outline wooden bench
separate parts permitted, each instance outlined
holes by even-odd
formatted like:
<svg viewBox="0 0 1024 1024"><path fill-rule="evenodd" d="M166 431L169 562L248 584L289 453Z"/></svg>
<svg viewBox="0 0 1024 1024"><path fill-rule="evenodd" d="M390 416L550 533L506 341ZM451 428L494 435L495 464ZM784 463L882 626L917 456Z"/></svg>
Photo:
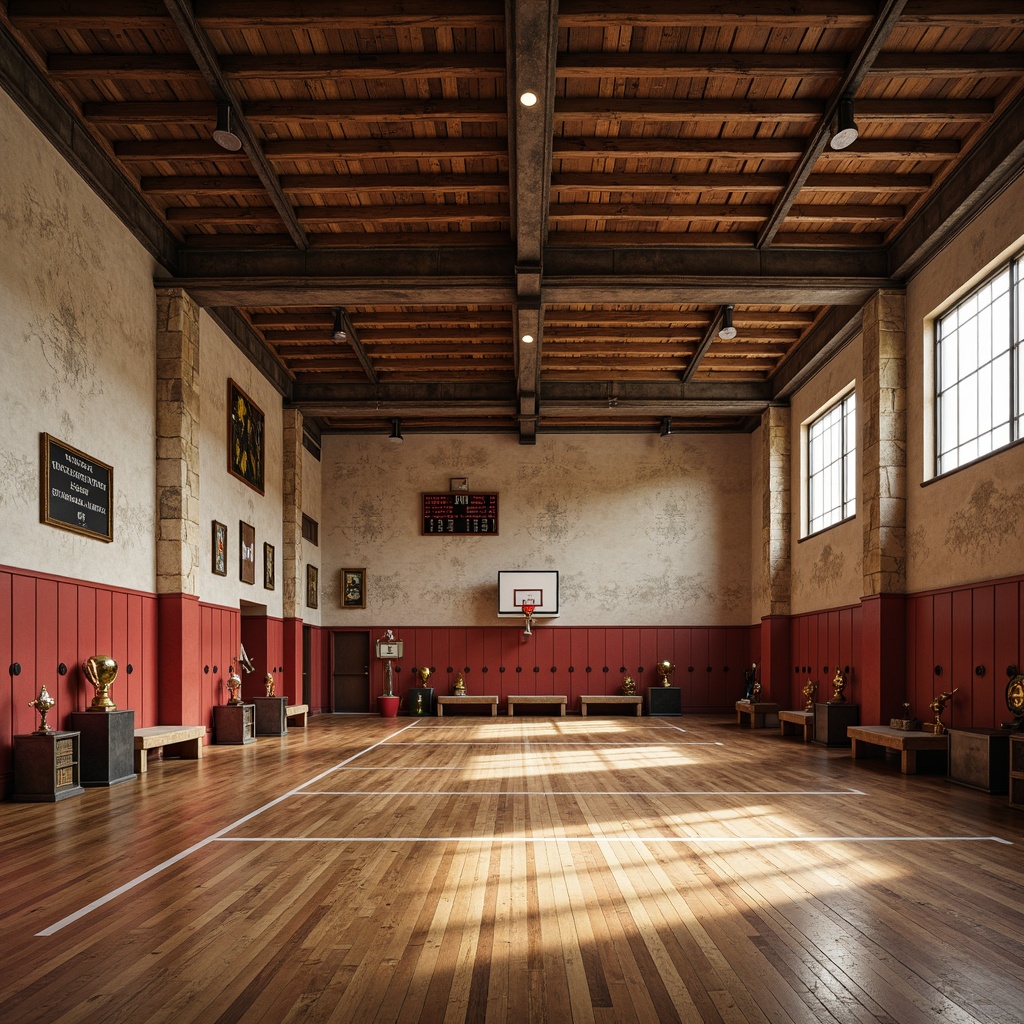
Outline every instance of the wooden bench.
<svg viewBox="0 0 1024 1024"><path fill-rule="evenodd" d="M849 726L846 731L851 743L851 756L854 760L865 757L865 746L876 746L899 751L901 760L901 773L906 774L915 774L917 770L917 752L922 751L936 751L944 754L948 753L948 735L927 733L922 731L910 731L896 730L886 726Z"/></svg>
<svg viewBox="0 0 1024 1024"><path fill-rule="evenodd" d="M737 716L737 724L742 726L744 717L748 717L750 729L773 727L779 724L779 717L780 705L776 703L753 703L739 700L735 705Z"/></svg>
<svg viewBox="0 0 1024 1024"><path fill-rule="evenodd" d="M298 705L286 706L285 710L286 718L290 726L298 728L305 728L307 723L308 705L304 704Z"/></svg>
<svg viewBox="0 0 1024 1024"><path fill-rule="evenodd" d="M783 738L789 735L801 735L804 743L812 742L814 735L815 712L811 711L789 710L780 710L778 714L780 729L780 734Z"/></svg>
<svg viewBox="0 0 1024 1024"><path fill-rule="evenodd" d="M640 717L642 713L642 697L638 695L580 695L580 702L581 715L585 717L588 712L588 706L605 705L635 705L635 716Z"/></svg>
<svg viewBox="0 0 1024 1024"><path fill-rule="evenodd" d="M137 774L147 773L148 767L148 751L157 748L172 748L183 759L200 759L203 755L203 740L207 731L205 726L168 725L146 727L134 730L134 767Z"/></svg>
<svg viewBox="0 0 1024 1024"><path fill-rule="evenodd" d="M566 695L546 694L542 695L510 695L507 699L509 717L514 716L514 706L519 705L558 705L560 716L565 717L567 699Z"/></svg>
<svg viewBox="0 0 1024 1024"><path fill-rule="evenodd" d="M486 705L490 707L490 715L494 718L497 714L498 695L468 695L464 696L448 695L436 696L437 717L443 717L445 706L453 707L473 705Z"/></svg>

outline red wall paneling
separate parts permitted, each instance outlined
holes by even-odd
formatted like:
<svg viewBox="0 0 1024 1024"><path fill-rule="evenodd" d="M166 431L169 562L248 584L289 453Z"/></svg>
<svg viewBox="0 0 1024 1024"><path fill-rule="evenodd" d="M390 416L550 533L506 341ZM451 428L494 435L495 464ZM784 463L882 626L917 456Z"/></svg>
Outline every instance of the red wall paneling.
<svg viewBox="0 0 1024 1024"><path fill-rule="evenodd" d="M12 661L20 664L21 674L12 678L12 701L13 705L12 726L14 734L28 733L35 729L37 719L36 712L26 704L38 695L41 682L51 682L49 676L44 680L40 679L36 638L36 610L35 579L16 574L13 578L11 615L12 625ZM52 726L62 725L62 716L67 709L54 707L49 720Z"/></svg>
<svg viewBox="0 0 1024 1024"><path fill-rule="evenodd" d="M972 672L973 689L970 712L970 725L974 726L995 720L995 688L998 683L994 665L995 591L993 585L974 587L972 603ZM946 724L963 725L963 706L958 699L962 695L958 692L954 697L951 707L943 717ZM1000 702L1003 695L1004 684L1000 689ZM942 689L952 689L948 686Z"/></svg>
<svg viewBox="0 0 1024 1024"><path fill-rule="evenodd" d="M1011 669L1019 670L1019 638L1018 633L1020 584L1015 581L996 585L994 589L995 603L994 634L994 647L992 679L995 721L1006 717L1008 713L1005 704L1005 688L1009 678L1014 674Z"/></svg>
<svg viewBox="0 0 1024 1024"><path fill-rule="evenodd" d="M92 689L83 678L79 659L78 626L78 587L72 583L60 582L57 589L57 644L56 653L58 668L62 663L66 669L65 675L55 677L56 687L52 689L47 685L51 693L58 701L57 707L68 712L84 709L92 699ZM124 699L119 706L134 707L130 699ZM115 687L114 700L118 702L118 693Z"/></svg>
<svg viewBox="0 0 1024 1024"><path fill-rule="evenodd" d="M963 727L973 727L974 694L973 627L973 596L970 589L952 591L952 640L950 664L940 677L934 677L933 693L959 686L960 690L956 697L956 723ZM930 692L924 699L924 705L918 715L923 718L929 714L927 703L932 697ZM950 714L947 710L946 719L948 724Z"/></svg>
<svg viewBox="0 0 1024 1024"><path fill-rule="evenodd" d="M0 791L5 795L10 788L13 778L12 750L13 746L13 697L15 677L9 671L15 660L12 639L12 575L8 572L0 571L0 666L6 677L7 682L0 690Z"/></svg>

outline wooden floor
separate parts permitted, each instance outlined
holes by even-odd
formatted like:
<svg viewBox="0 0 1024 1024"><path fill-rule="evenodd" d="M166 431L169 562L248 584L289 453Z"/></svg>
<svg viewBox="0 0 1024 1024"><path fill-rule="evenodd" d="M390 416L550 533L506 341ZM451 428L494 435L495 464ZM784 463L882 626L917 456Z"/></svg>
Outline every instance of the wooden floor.
<svg viewBox="0 0 1024 1024"><path fill-rule="evenodd" d="M940 776L903 776L886 760L852 763L848 753L738 728L730 718L497 718L391 719L326 717L311 718L308 728L243 747L209 747L203 760L155 762L146 776L53 805L0 804L0 1022L36 1022L455 1022L890 1022L894 1024L1018 1024L1024 1017L1024 816L996 798L952 785Z"/></svg>

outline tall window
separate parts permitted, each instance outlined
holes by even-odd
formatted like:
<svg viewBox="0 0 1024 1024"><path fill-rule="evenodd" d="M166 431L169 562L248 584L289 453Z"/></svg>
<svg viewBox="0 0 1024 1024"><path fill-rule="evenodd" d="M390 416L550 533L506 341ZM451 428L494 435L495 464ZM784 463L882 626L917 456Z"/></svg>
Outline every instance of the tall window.
<svg viewBox="0 0 1024 1024"><path fill-rule="evenodd" d="M1021 437L1024 432L1024 381L1022 330L1024 319L1024 255L1019 253L936 321L937 470L940 474L977 459Z"/></svg>
<svg viewBox="0 0 1024 1024"><path fill-rule="evenodd" d="M855 514L856 476L856 411L855 392L851 391L808 425L807 454L808 534L813 534Z"/></svg>

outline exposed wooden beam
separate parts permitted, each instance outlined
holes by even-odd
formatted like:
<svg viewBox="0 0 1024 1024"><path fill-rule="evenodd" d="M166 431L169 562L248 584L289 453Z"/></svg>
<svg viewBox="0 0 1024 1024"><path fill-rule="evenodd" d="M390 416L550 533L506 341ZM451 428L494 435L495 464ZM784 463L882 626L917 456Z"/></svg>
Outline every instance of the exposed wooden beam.
<svg viewBox="0 0 1024 1024"><path fill-rule="evenodd" d="M241 110L238 97L220 69L218 56L203 29L196 23L190 0L163 0L187 48L199 67L209 87L218 101L229 103L234 114L233 130L240 140L242 148L249 158L285 228L299 249L308 249L308 240L279 184L276 173L263 155L260 145Z"/></svg>
<svg viewBox="0 0 1024 1024"><path fill-rule="evenodd" d="M493 174L416 174L394 175L362 174L358 175L282 175L279 180L283 190L290 194L354 194L385 192L464 193L506 193L508 189L508 176ZM167 175L142 177L141 184L142 192L154 195L229 195L241 193L262 193L263 187L259 178L251 176L223 175Z"/></svg>
<svg viewBox="0 0 1024 1024"><path fill-rule="evenodd" d="M502 204L477 204L449 205L404 204L394 205L328 207L324 206L295 207L293 214L300 223L341 223L356 224L398 222L468 223L509 220L509 208ZM166 210L167 223L192 225L213 224L257 224L273 222L278 216L275 210L268 206L230 207L207 206L203 207L171 207Z"/></svg>
<svg viewBox="0 0 1024 1024"><path fill-rule="evenodd" d="M586 173L553 173L550 187L555 194L574 191L641 193L650 192L685 191L707 193L744 191L753 192L785 189L790 179L783 173L686 173L612 174L604 172ZM836 192L926 192L930 187L933 179L929 174L821 173L808 175L803 184L805 190Z"/></svg>

